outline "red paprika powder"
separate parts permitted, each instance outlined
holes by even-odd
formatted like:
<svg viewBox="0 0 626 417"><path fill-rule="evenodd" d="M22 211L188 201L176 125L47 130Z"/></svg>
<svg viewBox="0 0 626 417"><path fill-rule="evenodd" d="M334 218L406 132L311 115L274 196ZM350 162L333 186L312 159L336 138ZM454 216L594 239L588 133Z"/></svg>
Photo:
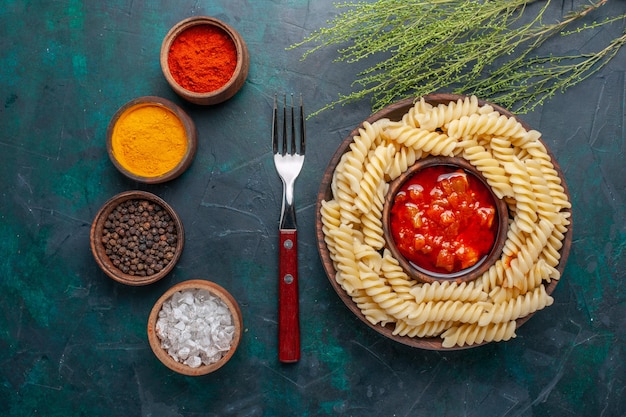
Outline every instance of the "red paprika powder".
<svg viewBox="0 0 626 417"><path fill-rule="evenodd" d="M235 44L228 34L220 28L209 25L197 25L184 30L171 44L168 55L168 64L171 75L178 84L187 90L198 93L210 92L218 89L225 85L231 78L237 65L237 52Z"/></svg>

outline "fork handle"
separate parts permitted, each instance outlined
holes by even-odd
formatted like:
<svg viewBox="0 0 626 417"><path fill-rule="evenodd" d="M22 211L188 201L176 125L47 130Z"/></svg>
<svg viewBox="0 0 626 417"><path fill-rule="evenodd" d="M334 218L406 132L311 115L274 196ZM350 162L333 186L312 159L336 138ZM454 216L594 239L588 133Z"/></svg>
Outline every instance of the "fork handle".
<svg viewBox="0 0 626 417"><path fill-rule="evenodd" d="M286 363L297 362L300 358L299 302L298 295L298 265L297 232L295 229L291 230L280 229L279 232L279 307L278 315L279 323L278 327L279 345L279 360Z"/></svg>

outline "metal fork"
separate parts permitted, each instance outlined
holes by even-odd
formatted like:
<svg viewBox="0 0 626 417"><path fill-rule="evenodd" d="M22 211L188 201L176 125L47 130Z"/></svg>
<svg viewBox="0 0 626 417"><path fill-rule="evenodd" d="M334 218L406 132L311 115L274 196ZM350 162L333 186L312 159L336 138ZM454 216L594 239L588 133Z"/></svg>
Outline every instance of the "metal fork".
<svg viewBox="0 0 626 417"><path fill-rule="evenodd" d="M299 112L299 125L296 134L296 120L294 106L294 99L292 93L289 119L287 108L287 97L283 96L282 124L278 109L278 100L275 94L274 99L272 130L273 150L275 167L283 183L283 195L279 231L279 292L278 325L279 358L280 362L297 362L300 356L299 302L298 295L298 268L297 229L294 199L294 185L304 163L306 133L302 97L300 95ZM296 136L300 137L298 143Z"/></svg>

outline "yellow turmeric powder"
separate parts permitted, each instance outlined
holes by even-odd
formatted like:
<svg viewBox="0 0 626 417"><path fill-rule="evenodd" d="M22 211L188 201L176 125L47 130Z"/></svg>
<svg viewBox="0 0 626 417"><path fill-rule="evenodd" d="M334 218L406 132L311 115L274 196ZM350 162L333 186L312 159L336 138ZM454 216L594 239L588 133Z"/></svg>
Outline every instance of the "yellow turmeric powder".
<svg viewBox="0 0 626 417"><path fill-rule="evenodd" d="M135 105L124 111L115 124L111 138L112 153L120 165L128 171L135 175L145 177L157 177L165 174L174 169L180 162L187 151L187 140L185 127L180 119L171 111L165 107L157 104L145 103Z"/></svg>

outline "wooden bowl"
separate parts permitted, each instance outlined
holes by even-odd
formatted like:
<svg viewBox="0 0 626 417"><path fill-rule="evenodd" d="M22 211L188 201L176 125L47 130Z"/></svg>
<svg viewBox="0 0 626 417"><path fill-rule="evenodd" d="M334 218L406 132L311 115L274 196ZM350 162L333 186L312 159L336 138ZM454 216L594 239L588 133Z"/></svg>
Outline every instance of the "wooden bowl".
<svg viewBox="0 0 626 417"><path fill-rule="evenodd" d="M405 271L410 271L410 275L418 281L429 283L451 281L458 283L467 282L474 280L483 274L495 261L501 257L502 251L507 238L507 231L509 219L509 215L506 202L495 195L484 177L477 168L463 158L443 157L431 157L419 160L410 167L390 184L386 197L382 213L382 224L387 247L398 261ZM394 198L407 180L420 170L435 166L450 166L464 170L483 185L490 193L495 204L497 224L497 230L493 244L488 254L473 266L454 273L437 273L418 266L409 261L399 250L391 233L390 217Z"/></svg>
<svg viewBox="0 0 626 417"><path fill-rule="evenodd" d="M235 95L241 88L245 82L249 71L250 61L247 45L241 35L231 26L215 18L207 16L197 16L185 19L174 25L166 35L162 43L160 55L160 60L162 71L171 88L182 98L192 103L202 105L213 105L226 101ZM217 28L228 36L232 41L236 49L236 65L233 74L227 82L218 88L207 92L199 92L183 87L175 78L172 73L169 61L170 50L173 42L186 30L199 25L204 25Z"/></svg>
<svg viewBox="0 0 626 417"><path fill-rule="evenodd" d="M238 304L231 294L222 287L215 283L209 281L196 279L182 282L175 285L169 289L157 300L152 309L149 316L147 328L148 339L152 350L159 360L168 368L178 373L189 376L197 376L209 374L217 370L223 366L229 361L236 351L241 339L243 324L242 316ZM210 364L205 364L194 368L174 359L162 346L160 337L157 333L157 322L164 303L171 298L174 293L187 290L193 290L196 289L203 289L208 291L213 295L220 299L228 308L233 318L234 333L230 348L218 361Z"/></svg>
<svg viewBox="0 0 626 417"><path fill-rule="evenodd" d="M151 184L161 183L175 179L183 173L191 164L197 149L197 131L194 123L185 111L174 103L166 99L154 96L144 96L132 100L120 107L112 118L107 128L106 139L107 152L112 163L121 173L132 180L142 183ZM164 150L151 140L153 133L149 127L144 130L136 129L131 135L123 134L125 117L132 117L133 112L145 110L150 107L154 107L159 110L164 123L177 123L176 118L184 129L186 145L185 151L181 153L180 158L166 170L162 172L148 173L139 166L130 168L129 162L124 162L127 157L136 157L132 164L147 164L145 155L158 158L158 154ZM144 142L148 144L144 148L139 145ZM135 113L134 117L142 117L142 114ZM134 139L148 138L139 142Z"/></svg>
<svg viewBox="0 0 626 417"><path fill-rule="evenodd" d="M318 249L323 266L331 285L340 298L352 313L356 315L361 321L378 333L396 342L422 349L443 351L465 349L482 345L478 344L450 347L442 347L442 338L424 338L393 335L394 325L388 324L384 326L370 323L356 304L336 280L336 271L324 238L323 226L321 214L322 202L333 199L331 184L334 172L342 156L350 149L354 136L359 135L359 129L364 126L361 124L352 131L344 140L333 155L323 175L318 193L316 205L316 233ZM373 123L378 120L387 118L393 121L399 121L414 104L415 100L411 98L399 101L369 116L364 122ZM557 269L562 275L569 255L572 238L573 222L570 217L570 224L563 240L563 245L559 251L560 259ZM425 101L433 106L455 102L466 97L461 95L439 93L424 96ZM482 100L478 100L479 105L490 105L501 114L510 117L515 117L525 129L530 130L530 126L507 110L499 106ZM554 156L542 140L542 142L546 148L566 194L569 198L567 186L562 172ZM551 294L558 284L558 280L552 280L546 287L546 293ZM516 321L518 328L534 314L530 314ZM410 268L406 273L414 278L414 273Z"/></svg>
<svg viewBox="0 0 626 417"><path fill-rule="evenodd" d="M142 191L127 191L114 196L105 203L97 213L91 226L90 237L91 251L99 267L112 279L123 284L134 286L141 286L153 283L163 278L174 268L182 253L184 244L184 231L182 222L173 208L162 199L154 194ZM168 257L167 263L159 270L155 268L151 275L148 270L145 275L138 271L146 270L145 266L139 270L129 268L127 272L120 269L127 259L117 261L110 256L111 251L103 242L107 223L117 207L130 200L145 201L160 206L170 217L169 225L176 229L167 234L156 231L161 236L170 236L171 240L175 235L175 241L173 252ZM129 225L124 234L128 241L136 230L130 231ZM129 262L133 262L130 255L126 255Z"/></svg>

